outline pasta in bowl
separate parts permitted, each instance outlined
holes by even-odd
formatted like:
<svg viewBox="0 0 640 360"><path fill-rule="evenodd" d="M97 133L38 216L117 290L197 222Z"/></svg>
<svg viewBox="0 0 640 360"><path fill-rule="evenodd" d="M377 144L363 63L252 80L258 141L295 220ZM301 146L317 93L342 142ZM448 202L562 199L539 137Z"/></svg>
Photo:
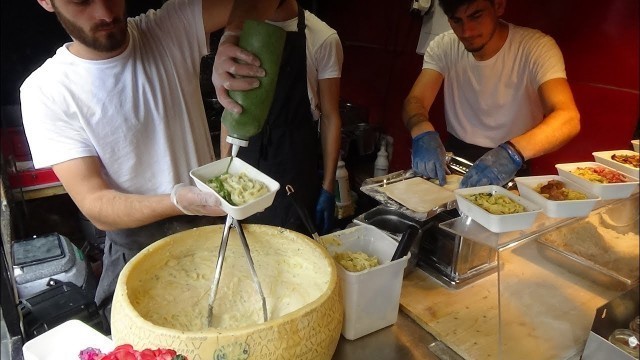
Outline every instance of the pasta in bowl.
<svg viewBox="0 0 640 360"><path fill-rule="evenodd" d="M212 192L221 200L221 208L235 219L241 220L265 209L272 204L276 193L280 187L279 183L235 156L231 162L231 158L224 158L191 170L190 175L199 189L203 191Z"/></svg>
<svg viewBox="0 0 640 360"><path fill-rule="evenodd" d="M453 191L456 196L458 210L489 230L493 232L499 233L526 229L532 226L537 216L543 210L540 206L501 187L493 185L484 186L460 189Z"/></svg>

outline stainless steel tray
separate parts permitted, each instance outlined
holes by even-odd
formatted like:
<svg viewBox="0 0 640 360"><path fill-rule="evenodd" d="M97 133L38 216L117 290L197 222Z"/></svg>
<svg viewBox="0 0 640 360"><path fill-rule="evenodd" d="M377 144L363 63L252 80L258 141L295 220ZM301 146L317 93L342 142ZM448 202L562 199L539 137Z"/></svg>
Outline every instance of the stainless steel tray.
<svg viewBox="0 0 640 360"><path fill-rule="evenodd" d="M362 192L372 197L386 207L397 210L406 215L419 221L423 221L432 217L442 211L452 209L457 207L456 201L452 200L435 207L426 212L417 212L410 209L389 197L386 193L382 192L381 188L397 182L404 181L416 177L422 177L411 169L409 170L403 170L382 176L366 179L360 188ZM464 159L454 156L450 153L447 153L446 161L449 171L453 174L464 175L473 164Z"/></svg>
<svg viewBox="0 0 640 360"><path fill-rule="evenodd" d="M545 259L562 267L574 274L607 288L618 291L625 291L639 284L638 278L630 279L624 277L606 268L592 262L575 254L563 250L537 239L538 251Z"/></svg>
<svg viewBox="0 0 640 360"><path fill-rule="evenodd" d="M604 265L595 258L579 255L570 248L576 245L571 245L567 248L557 244L544 241L541 233L536 240L538 250L542 257L587 280L613 290L627 290L639 284L640 273L634 268L626 268L627 264L637 265L639 259L630 257L620 252L619 257L609 260L609 262L614 261L617 267L609 267ZM629 198L606 202L605 205L594 211L586 218L574 218L556 230L572 233L572 241L588 241L584 238L575 238L586 235L579 231L574 233L571 227L582 223L593 224L601 236L612 236L604 234L615 232L619 234L632 234L636 236L635 241L637 241L638 229L638 214L639 208L638 197L636 193ZM599 229L607 229L603 234ZM608 251L602 249L598 251Z"/></svg>
<svg viewBox="0 0 640 360"><path fill-rule="evenodd" d="M396 210L410 217L419 221L423 221L432 217L441 211L455 208L457 205L455 199L435 207L426 212L417 212L408 208L390 197L381 190L382 187L419 176L412 170L403 170L383 176L367 179L365 180L360 188L361 191L375 199L387 208Z"/></svg>

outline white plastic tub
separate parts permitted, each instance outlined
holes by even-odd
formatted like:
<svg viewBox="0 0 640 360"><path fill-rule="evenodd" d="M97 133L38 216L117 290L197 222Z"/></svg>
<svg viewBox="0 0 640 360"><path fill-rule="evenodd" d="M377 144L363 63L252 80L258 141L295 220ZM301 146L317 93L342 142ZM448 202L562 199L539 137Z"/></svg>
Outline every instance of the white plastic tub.
<svg viewBox="0 0 640 360"><path fill-rule="evenodd" d="M322 239L337 238L340 244L333 244L331 239L324 241L330 254L348 251L361 251L370 256L377 256L381 265L359 272L349 272L336 262L342 289L345 315L341 334L348 340L356 339L393 324L397 321L404 269L411 254L391 262L390 260L398 243L380 230L370 225L360 225L327 235Z"/></svg>
<svg viewBox="0 0 640 360"><path fill-rule="evenodd" d="M214 191L207 183L208 180L220 175L226 171L230 158L224 158L197 168L190 171L190 175L193 179L197 187L201 190L214 193L220 200L222 209L237 220L242 220L254 214L262 211L272 204L276 193L280 189L280 184L274 180L236 156L231 163L228 171L232 174L246 173L251 178L264 182L269 190L266 194L240 206L236 206L232 205L221 196Z"/></svg>

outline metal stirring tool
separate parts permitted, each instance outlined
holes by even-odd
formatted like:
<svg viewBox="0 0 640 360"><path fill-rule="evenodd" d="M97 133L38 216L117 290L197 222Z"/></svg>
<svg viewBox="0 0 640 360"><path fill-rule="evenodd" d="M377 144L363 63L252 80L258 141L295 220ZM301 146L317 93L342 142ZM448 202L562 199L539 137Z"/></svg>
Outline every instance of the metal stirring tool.
<svg viewBox="0 0 640 360"><path fill-rule="evenodd" d="M213 327L213 307L217 293L221 276L224 259L231 227L235 228L240 238L248 263L254 284L261 298L264 322L268 321L268 315L266 301L254 264L246 237L241 225L238 220L229 215L227 215L217 259L214 277L211 287L208 304L207 323L208 327ZM239 145L233 143L231 162L237 155L239 149Z"/></svg>
<svg viewBox="0 0 640 360"><path fill-rule="evenodd" d="M266 301L253 261L245 234L240 223L230 215L227 215L221 243L218 254L213 282L211 287L208 306L207 323L209 327L213 327L213 308L221 276L224 259L231 227L233 226L237 231L245 253L253 280L257 290L261 298L263 314L263 320L265 323L268 319Z"/></svg>

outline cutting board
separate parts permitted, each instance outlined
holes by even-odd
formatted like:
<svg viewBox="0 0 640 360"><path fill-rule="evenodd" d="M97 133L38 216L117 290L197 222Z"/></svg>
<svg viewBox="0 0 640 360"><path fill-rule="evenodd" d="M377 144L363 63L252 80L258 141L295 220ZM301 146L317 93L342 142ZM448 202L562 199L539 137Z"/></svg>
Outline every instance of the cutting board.
<svg viewBox="0 0 640 360"><path fill-rule="evenodd" d="M415 271L404 279L400 302L401 309L430 333L466 359L563 359L578 358L582 352L592 325L595 310L619 294L578 277L547 261L538 254L536 241L529 241L520 246L499 252L499 271L458 290L448 288L420 270ZM500 340L500 325L502 325L502 344Z"/></svg>
<svg viewBox="0 0 640 360"><path fill-rule="evenodd" d="M447 182L443 188L421 177L416 177L401 181L381 187L379 190L391 198L413 211L423 213L455 199L455 196L452 190L458 187L459 182L458 175L448 175Z"/></svg>

